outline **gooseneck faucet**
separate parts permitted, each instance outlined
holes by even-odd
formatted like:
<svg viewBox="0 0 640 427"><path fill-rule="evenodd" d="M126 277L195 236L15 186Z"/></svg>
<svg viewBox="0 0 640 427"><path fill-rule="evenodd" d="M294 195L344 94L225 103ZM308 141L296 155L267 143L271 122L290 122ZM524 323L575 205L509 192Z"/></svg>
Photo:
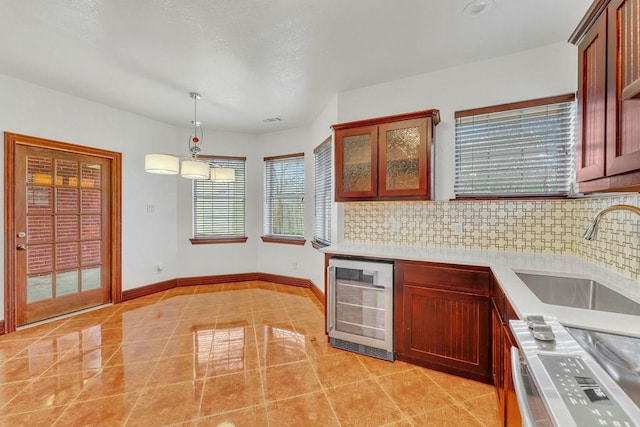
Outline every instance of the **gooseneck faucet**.
<svg viewBox="0 0 640 427"><path fill-rule="evenodd" d="M611 211L624 210L633 212L640 216L640 208L632 205L622 204L616 204L603 209L598 213L596 215L589 225L583 236L587 241L596 240L597 236L597 233L600 221L604 215Z"/></svg>

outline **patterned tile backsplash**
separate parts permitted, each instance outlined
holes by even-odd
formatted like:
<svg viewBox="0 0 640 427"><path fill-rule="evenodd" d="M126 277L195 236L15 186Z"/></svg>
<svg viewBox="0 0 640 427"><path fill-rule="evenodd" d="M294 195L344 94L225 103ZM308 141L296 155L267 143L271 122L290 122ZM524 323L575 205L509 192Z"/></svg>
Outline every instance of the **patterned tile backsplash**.
<svg viewBox="0 0 640 427"><path fill-rule="evenodd" d="M640 217L629 211L616 211L608 213L601 221L597 240L587 241L581 238L589 223L598 211L610 205L622 203L640 206L640 194L585 198L569 200L538 200L469 201L427 202L370 202L344 203L344 238L345 242L421 246L431 246L543 253L573 254L640 281Z"/></svg>

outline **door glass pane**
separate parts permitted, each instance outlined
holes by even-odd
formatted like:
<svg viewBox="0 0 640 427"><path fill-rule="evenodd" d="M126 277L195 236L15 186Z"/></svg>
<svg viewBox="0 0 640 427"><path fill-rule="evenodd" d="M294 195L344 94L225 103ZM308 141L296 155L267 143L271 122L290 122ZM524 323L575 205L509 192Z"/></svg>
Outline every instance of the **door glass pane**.
<svg viewBox="0 0 640 427"><path fill-rule="evenodd" d="M83 163L81 173L81 186L85 188L100 188L101 182L101 165L97 164L91 164Z"/></svg>
<svg viewBox="0 0 640 427"><path fill-rule="evenodd" d="M36 216L32 215L27 217L27 242L32 243L51 242L53 238L52 216Z"/></svg>
<svg viewBox="0 0 640 427"><path fill-rule="evenodd" d="M61 186L78 187L78 164L76 161L62 160L58 159L56 162L56 185Z"/></svg>
<svg viewBox="0 0 640 427"><path fill-rule="evenodd" d="M52 274L50 272L49 274L29 276L27 278L27 301L28 303L52 298L53 296Z"/></svg>
<svg viewBox="0 0 640 427"><path fill-rule="evenodd" d="M82 290L96 289L101 287L101 266L96 267L82 268Z"/></svg>
<svg viewBox="0 0 640 427"><path fill-rule="evenodd" d="M101 216L97 215L83 215L81 218L81 239L99 239L101 236Z"/></svg>
<svg viewBox="0 0 640 427"><path fill-rule="evenodd" d="M74 242L72 243L60 243L56 244L56 269L62 269L78 267L78 243Z"/></svg>
<svg viewBox="0 0 640 427"><path fill-rule="evenodd" d="M56 240L61 241L78 240L78 215L58 215L56 218Z"/></svg>
<svg viewBox="0 0 640 427"><path fill-rule="evenodd" d="M369 134L363 135L348 136L343 138L344 154L343 177L343 191L368 191L372 190L371 185L371 146L372 142Z"/></svg>
<svg viewBox="0 0 640 427"><path fill-rule="evenodd" d="M81 196L82 200L81 205L81 213L101 213L101 192L98 190L84 190L84 188L81 192Z"/></svg>
<svg viewBox="0 0 640 427"><path fill-rule="evenodd" d="M51 212L53 204L53 196L52 198L53 191L51 187L45 187L31 186L27 188L27 213L42 212Z"/></svg>
<svg viewBox="0 0 640 427"><path fill-rule="evenodd" d="M420 132L419 127L412 127L400 129L390 130L386 132L386 189L415 189L419 188L419 162Z"/></svg>
<svg viewBox="0 0 640 427"><path fill-rule="evenodd" d="M31 274L45 272L49 272L53 270L53 250L52 245L29 245L27 252L27 274Z"/></svg>
<svg viewBox="0 0 640 427"><path fill-rule="evenodd" d="M31 184L48 185L52 184L52 161L50 158L35 156L27 156L27 184Z"/></svg>
<svg viewBox="0 0 640 427"><path fill-rule="evenodd" d="M56 188L56 213L78 213L78 190L73 188Z"/></svg>
<svg viewBox="0 0 640 427"><path fill-rule="evenodd" d="M60 296L78 292L78 270L70 270L72 271L58 272L56 274L56 296Z"/></svg>
<svg viewBox="0 0 640 427"><path fill-rule="evenodd" d="M82 265L95 264L99 264L101 260L100 257L101 254L100 249L101 241L89 241L87 242L82 242Z"/></svg>

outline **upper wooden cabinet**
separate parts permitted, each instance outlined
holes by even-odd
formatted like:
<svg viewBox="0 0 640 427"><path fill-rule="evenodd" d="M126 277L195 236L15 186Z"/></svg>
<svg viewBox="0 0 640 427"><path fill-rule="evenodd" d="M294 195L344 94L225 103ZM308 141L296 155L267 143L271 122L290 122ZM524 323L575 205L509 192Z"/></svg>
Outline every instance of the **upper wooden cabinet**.
<svg viewBox="0 0 640 427"><path fill-rule="evenodd" d="M415 199L431 199L433 192L434 152L433 154L434 127L439 121L439 110L427 110L412 113L333 125L335 133L335 145L336 201Z"/></svg>
<svg viewBox="0 0 640 427"><path fill-rule="evenodd" d="M640 0L596 0L572 35L570 41L578 46L579 55L578 74L577 178L580 192L640 191L640 58Z"/></svg>

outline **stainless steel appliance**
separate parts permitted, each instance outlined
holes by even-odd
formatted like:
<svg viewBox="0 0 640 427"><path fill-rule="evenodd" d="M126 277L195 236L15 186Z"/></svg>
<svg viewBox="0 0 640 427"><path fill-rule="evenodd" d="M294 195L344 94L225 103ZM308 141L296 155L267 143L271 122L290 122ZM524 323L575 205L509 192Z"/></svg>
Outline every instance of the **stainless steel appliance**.
<svg viewBox="0 0 640 427"><path fill-rule="evenodd" d="M394 266L392 262L335 258L330 258L327 276L327 328L331 345L335 347L368 355L387 360L394 360L393 343L393 270Z"/></svg>
<svg viewBox="0 0 640 427"><path fill-rule="evenodd" d="M581 426L610 426L627 427L640 426L640 409L636 404L585 349L581 346L557 320L534 316L535 320L530 321L518 320L510 320L510 326L521 350L512 347L512 363L513 377L524 426L555 426L560 427Z"/></svg>

